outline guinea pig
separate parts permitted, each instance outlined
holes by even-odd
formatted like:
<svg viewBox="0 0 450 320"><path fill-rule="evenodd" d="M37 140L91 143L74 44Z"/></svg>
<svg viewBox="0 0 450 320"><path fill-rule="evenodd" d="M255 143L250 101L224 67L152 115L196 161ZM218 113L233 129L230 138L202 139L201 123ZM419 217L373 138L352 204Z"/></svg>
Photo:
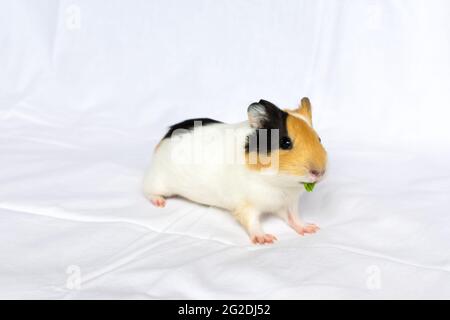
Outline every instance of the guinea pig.
<svg viewBox="0 0 450 320"><path fill-rule="evenodd" d="M327 162L327 154L318 135L312 126L312 112L309 98L303 98L298 108L291 110L282 110L269 101L263 100L251 104L247 109L248 120L237 124L227 124L207 118L186 120L172 126L155 149L152 161L144 179L144 193L156 207L164 207L168 197L179 196L200 204L222 208L230 211L247 232L252 242L256 244L272 243L278 238L263 231L260 220L262 214L271 213L279 216L300 235L314 233L320 228L314 224L305 224L298 216L299 197L304 188L303 183L314 183L320 181L325 174Z"/></svg>

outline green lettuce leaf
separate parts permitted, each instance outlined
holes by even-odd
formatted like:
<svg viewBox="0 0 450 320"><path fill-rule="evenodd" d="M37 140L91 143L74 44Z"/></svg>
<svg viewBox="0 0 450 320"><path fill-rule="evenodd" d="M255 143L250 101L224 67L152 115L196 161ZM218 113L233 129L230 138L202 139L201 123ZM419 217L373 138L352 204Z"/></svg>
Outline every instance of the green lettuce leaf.
<svg viewBox="0 0 450 320"><path fill-rule="evenodd" d="M314 188L315 184L316 183L304 183L304 186L307 192L312 192Z"/></svg>

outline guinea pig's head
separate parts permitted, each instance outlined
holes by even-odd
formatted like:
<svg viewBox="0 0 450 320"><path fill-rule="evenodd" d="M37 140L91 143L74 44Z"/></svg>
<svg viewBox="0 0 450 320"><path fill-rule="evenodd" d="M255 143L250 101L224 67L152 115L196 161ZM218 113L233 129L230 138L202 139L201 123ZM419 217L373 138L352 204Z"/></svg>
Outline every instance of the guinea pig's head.
<svg viewBox="0 0 450 320"><path fill-rule="evenodd" d="M318 135L312 126L312 112L309 98L303 98L298 108L293 110L282 110L270 102L263 100L251 104L248 108L249 125L255 130L247 137L246 152L246 166L252 170L271 172L291 183L308 183L320 181L325 174L327 161L327 154Z"/></svg>

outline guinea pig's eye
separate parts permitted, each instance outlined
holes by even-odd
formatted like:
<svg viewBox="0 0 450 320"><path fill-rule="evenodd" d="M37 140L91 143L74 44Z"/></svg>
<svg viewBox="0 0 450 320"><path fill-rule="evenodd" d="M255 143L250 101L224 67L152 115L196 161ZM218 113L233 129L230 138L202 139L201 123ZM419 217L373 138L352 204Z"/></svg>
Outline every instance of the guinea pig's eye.
<svg viewBox="0 0 450 320"><path fill-rule="evenodd" d="M282 137L280 140L280 145L281 149L287 150L292 149L292 142L290 138L288 137Z"/></svg>
<svg viewBox="0 0 450 320"><path fill-rule="evenodd" d="M322 141L320 137L318 137L319 142L321 143L321 141Z"/></svg>

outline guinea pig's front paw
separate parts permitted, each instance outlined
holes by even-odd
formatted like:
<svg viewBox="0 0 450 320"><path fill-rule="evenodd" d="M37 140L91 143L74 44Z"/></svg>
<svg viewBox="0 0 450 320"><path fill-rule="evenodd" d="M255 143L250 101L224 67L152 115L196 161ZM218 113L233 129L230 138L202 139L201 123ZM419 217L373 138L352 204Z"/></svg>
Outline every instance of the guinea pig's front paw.
<svg viewBox="0 0 450 320"><path fill-rule="evenodd" d="M293 227L295 231L301 235L317 233L316 232L321 229L316 225L314 224L309 224L305 225L296 225Z"/></svg>
<svg viewBox="0 0 450 320"><path fill-rule="evenodd" d="M259 235L255 235L251 236L251 241L255 244L271 244L278 239L273 235L269 234L257 234Z"/></svg>

